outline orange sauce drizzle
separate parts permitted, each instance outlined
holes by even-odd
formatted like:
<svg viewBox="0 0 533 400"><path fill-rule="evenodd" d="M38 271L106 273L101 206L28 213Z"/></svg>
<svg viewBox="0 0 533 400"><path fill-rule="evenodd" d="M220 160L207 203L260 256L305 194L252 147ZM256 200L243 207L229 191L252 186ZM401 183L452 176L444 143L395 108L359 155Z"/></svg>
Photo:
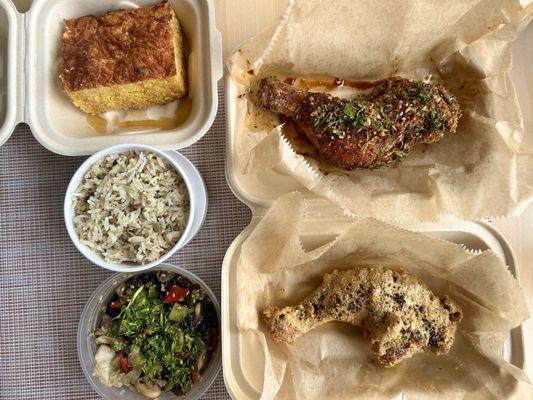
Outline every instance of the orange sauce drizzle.
<svg viewBox="0 0 533 400"><path fill-rule="evenodd" d="M364 90L369 89L377 85L381 81L371 81L349 80L340 78L326 79L302 78L286 77L283 82L296 87L296 88L307 90L315 88L324 88L328 90L332 90L339 87L351 87L357 89Z"/></svg>

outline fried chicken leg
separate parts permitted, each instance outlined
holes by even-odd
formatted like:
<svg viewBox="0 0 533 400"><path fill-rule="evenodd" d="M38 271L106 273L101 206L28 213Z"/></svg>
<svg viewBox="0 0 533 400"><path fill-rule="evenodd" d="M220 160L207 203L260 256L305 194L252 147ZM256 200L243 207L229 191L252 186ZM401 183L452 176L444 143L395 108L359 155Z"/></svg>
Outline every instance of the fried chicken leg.
<svg viewBox="0 0 533 400"><path fill-rule="evenodd" d="M297 89L274 78L262 79L254 90L254 97L259 106L272 112L292 118L298 127L303 131L322 157L337 167L348 170L359 168L378 168L404 159L416 143L428 144L440 140L446 132L455 133L461 112L457 99L443 86L394 77L378 82L369 94L352 99L341 99L326 93L309 92Z"/></svg>
<svg viewBox="0 0 533 400"><path fill-rule="evenodd" d="M387 367L393 366L401 361L427 349L438 354L447 353L453 345L457 326L462 318L462 313L457 304L446 296L437 298L428 287L412 275L402 271L398 272L379 266L362 266L354 269L335 271L326 274L321 285L298 305L281 308L268 306L263 312L264 320L275 341L291 342L313 329L331 321L340 321L363 327L365 334L371 339L371 347L379 362Z"/></svg>

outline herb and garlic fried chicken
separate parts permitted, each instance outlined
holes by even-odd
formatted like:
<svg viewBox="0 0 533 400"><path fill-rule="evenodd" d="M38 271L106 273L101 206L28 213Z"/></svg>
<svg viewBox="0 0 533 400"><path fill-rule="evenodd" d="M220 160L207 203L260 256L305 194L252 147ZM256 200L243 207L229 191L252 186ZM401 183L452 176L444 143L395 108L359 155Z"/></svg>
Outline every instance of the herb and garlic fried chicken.
<svg viewBox="0 0 533 400"><path fill-rule="evenodd" d="M300 304L283 308L269 307L263 311L263 316L269 330L275 340L290 343L311 330L328 322L339 321L361 326L371 341L372 350L381 364L390 367L417 353L428 349L437 354L447 353L453 345L457 326L462 318L462 313L457 304L446 296L439 298L423 283L414 276L402 271L397 272L381 266L362 266L354 269L333 271L324 275L323 283Z"/></svg>
<svg viewBox="0 0 533 400"><path fill-rule="evenodd" d="M304 132L323 158L338 167L347 170L358 168L378 168L404 159L416 143L428 144L440 140L446 132L455 133L461 113L457 99L444 86L431 84L418 81L392 77L379 82L368 94L352 99L341 99L326 93L310 92L297 89L274 78L265 78L259 81L254 93L257 104L266 110L292 118L298 127Z"/></svg>

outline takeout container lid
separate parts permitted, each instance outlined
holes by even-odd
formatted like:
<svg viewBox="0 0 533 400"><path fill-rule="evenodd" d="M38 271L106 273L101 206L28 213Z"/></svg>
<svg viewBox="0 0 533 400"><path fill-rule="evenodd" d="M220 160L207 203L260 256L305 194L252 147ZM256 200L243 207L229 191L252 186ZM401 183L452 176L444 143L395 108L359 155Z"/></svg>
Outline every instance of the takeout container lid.
<svg viewBox="0 0 533 400"><path fill-rule="evenodd" d="M24 25L22 15L16 11L14 4L9 0L0 0L0 146L8 140L12 133L17 123L22 121L22 109L23 104L19 95L22 91L20 85L23 78L21 72L21 62L23 58L23 52L21 46ZM5 101L5 105L1 103Z"/></svg>
<svg viewBox="0 0 533 400"><path fill-rule="evenodd" d="M145 400L145 397L125 387L119 388L111 388L104 385L93 375L94 363L94 355L97 349L92 331L97 328L106 303L112 295L118 285L129 278L142 272L122 273L112 275L107 279L95 290L85 306L81 314L77 332L77 349L79 361L85 376L95 391L103 398L109 400L118 400L126 398L134 400ZM210 387L218 375L221 367L221 346L220 343L200 381L196 383L182 400L189 400L199 399ZM169 264L161 264L148 272L155 272L162 270L173 271L200 285L211 299L216 309L220 324L220 307L216 297L207 284L194 274L183 268ZM163 400L178 399L175 395L166 393L158 398Z"/></svg>
<svg viewBox="0 0 533 400"><path fill-rule="evenodd" d="M68 0L35 0L27 13L19 13L10 0L0 0L0 61L6 60L5 72L0 63L0 95L5 92L5 107L0 103L0 145L7 141L18 123L25 122L29 124L36 139L45 147L55 153L74 156L88 155L112 145L133 142L156 146L164 150L175 150L191 145L200 139L212 125L218 108L217 83L223 73L221 36L215 25L213 0L168 0L178 17L190 48L187 64L187 75L189 94L192 101L192 108L188 119L176 129L165 131L147 129L118 134L99 134L87 123L85 114L72 105L61 89L59 77L59 64L61 37L64 27L63 20L90 14L98 14L111 10L156 4L160 0L88 0L84 1Z"/></svg>

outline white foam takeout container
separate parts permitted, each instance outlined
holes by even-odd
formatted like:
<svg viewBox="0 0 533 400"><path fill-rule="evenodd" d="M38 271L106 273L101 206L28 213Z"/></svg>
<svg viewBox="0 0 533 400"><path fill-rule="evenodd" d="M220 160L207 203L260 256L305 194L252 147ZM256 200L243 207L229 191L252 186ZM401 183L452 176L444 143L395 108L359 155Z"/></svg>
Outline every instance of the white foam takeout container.
<svg viewBox="0 0 533 400"><path fill-rule="evenodd" d="M233 399L245 400L260 399L262 390L264 369L264 357L261 349L247 341L247 336L240 334L237 323L237 310L235 301L237 264L242 245L260 219L260 216L255 216L249 226L235 240L228 249L223 263L222 276L222 355L224 380L228 391ZM515 277L519 276L518 266L511 248L503 236L489 224L482 222L468 222L450 221L437 224L413 224L402 227L434 237L463 245L472 252L491 250L503 260ZM332 240L343 228L343 216L340 212L335 219L335 224L329 224L321 218L314 221L312 217L304 222L305 230L301 236L304 247L310 246L314 247ZM523 369L525 364L525 356L522 325L510 331L504 346L503 355L506 360L517 367ZM322 209L322 203L310 201L310 211L315 207ZM326 227L328 232L324 233Z"/></svg>
<svg viewBox="0 0 533 400"><path fill-rule="evenodd" d="M308 202L309 208L307 213L306 230L300 234L305 248L308 245L313 248L330 240L339 233L349 220L340 210L336 211L332 205L306 189L292 177L277 171L273 171L263 175L261 181L253 174L246 175L237 170L236 159L235 127L238 123L237 107L240 93L236 84L226 75L225 86L227 133L226 173L227 181L234 194L252 210L252 220L249 226L236 238L227 251L222 268L222 345L223 373L227 389L233 399L259 399L261 395L264 369L264 357L261 350L250 345L245 335L240 334L237 324L237 312L235 299L237 272L237 263L243 243L274 201L283 194L297 190L301 192ZM506 240L497 230L487 223L458 221L451 217L444 217L441 222L434 224L410 224L401 227L463 245L471 251L491 250L501 258L515 277L519 277L518 268L514 254ZM529 50L533 42L533 25L530 25L513 44L513 68L511 73L522 109L527 111L533 94L533 82L530 77L532 54ZM504 359L523 370L525 363L525 356L522 325L511 331L504 347ZM524 119L525 130L533 130L533 115L525 114ZM331 210L328 216L317 217L326 210Z"/></svg>
<svg viewBox="0 0 533 400"><path fill-rule="evenodd" d="M221 36L215 27L213 0L168 0L179 19L190 48L187 64L187 74L189 93L192 103L191 113L186 121L175 130L161 131L150 128L124 133L99 134L88 124L85 114L71 104L61 89L59 69L61 38L64 28L63 20L90 14L98 14L111 10L157 4L160 0L83 0L35 0L27 13L19 13L10 0L0 0L0 146L10 137L17 123L28 122L36 139L49 150L62 155L88 155L112 145L132 142L154 146L166 150L178 149L191 145L202 137L213 124L218 105L217 82L223 76Z"/></svg>
<svg viewBox="0 0 533 400"><path fill-rule="evenodd" d="M262 173L260 181L254 174L244 174L236 167L236 155L235 128L239 122L238 120L237 105L241 100L237 97L241 94L238 87L227 73L225 79L225 98L227 131L226 176L231 189L240 200L249 205L252 209L267 208L282 194L296 190L300 191L307 197L315 196L293 177L274 170ZM533 115L531 111L533 106L533 77L531 73L533 60L533 24L530 24L512 44L513 66L510 72L513 81L520 106L523 113L524 127L526 132L533 132ZM533 135L524 135L525 145L533 146ZM530 203L526 202L525 207Z"/></svg>

